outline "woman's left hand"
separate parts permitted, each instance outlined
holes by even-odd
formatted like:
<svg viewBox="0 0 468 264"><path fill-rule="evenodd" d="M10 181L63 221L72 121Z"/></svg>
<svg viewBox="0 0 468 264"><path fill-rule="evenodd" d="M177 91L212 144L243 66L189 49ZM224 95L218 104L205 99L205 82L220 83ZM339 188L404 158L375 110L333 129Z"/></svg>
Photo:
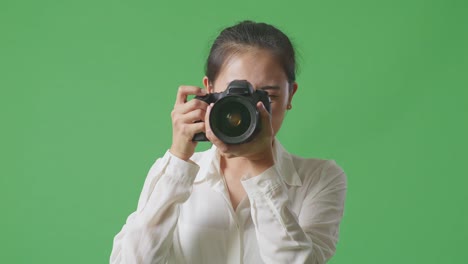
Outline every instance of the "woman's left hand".
<svg viewBox="0 0 468 264"><path fill-rule="evenodd" d="M271 123L271 118L269 113L264 106L262 102L257 102L257 110L259 111L261 123L261 128L258 134L249 142L240 144L226 144L216 137L212 131L209 121L209 117L213 104L209 106L206 112L205 121L206 137L217 147L220 152L220 154L228 158L237 157L242 157L248 160L251 166L252 172L255 176L274 165L273 150L273 129Z"/></svg>

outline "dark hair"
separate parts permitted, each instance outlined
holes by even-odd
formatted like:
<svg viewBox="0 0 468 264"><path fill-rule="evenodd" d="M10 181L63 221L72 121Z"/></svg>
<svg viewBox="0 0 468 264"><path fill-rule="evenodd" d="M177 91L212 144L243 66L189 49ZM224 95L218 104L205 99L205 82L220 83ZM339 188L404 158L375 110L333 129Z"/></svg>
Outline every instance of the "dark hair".
<svg viewBox="0 0 468 264"><path fill-rule="evenodd" d="M288 79L289 83L294 83L296 76L296 67L295 52L292 44L288 37L283 32L271 25L264 23L258 23L251 21L244 21L232 26L224 29L215 40L212 46L206 63L205 74L211 82L215 81L223 65L228 58L237 53L253 48L265 49L271 52L276 57L283 68Z"/></svg>

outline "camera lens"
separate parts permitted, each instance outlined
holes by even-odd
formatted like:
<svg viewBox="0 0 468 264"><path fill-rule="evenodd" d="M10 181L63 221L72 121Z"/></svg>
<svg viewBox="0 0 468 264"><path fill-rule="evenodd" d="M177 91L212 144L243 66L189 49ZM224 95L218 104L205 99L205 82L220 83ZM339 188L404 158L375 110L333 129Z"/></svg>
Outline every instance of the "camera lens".
<svg viewBox="0 0 468 264"><path fill-rule="evenodd" d="M216 126L220 133L228 137L236 137L240 136L246 132L250 125L251 121L249 110L243 105L237 102L226 102L223 106L219 111L215 113Z"/></svg>
<svg viewBox="0 0 468 264"><path fill-rule="evenodd" d="M254 105L248 100L239 96L229 96L219 100L213 107L210 117L211 128L216 136L225 143L232 144L239 144L247 141L250 139L256 128L258 120L258 114Z"/></svg>
<svg viewBox="0 0 468 264"><path fill-rule="evenodd" d="M238 112L234 112L232 113L228 113L226 117L226 118L231 126L234 127L235 127L239 126L242 122L242 118L241 114L237 113Z"/></svg>

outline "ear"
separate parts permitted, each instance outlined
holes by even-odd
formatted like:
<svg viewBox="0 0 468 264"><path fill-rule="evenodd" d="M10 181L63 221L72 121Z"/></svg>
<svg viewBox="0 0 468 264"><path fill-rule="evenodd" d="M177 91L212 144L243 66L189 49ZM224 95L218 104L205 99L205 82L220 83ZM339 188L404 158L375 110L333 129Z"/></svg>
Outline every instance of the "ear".
<svg viewBox="0 0 468 264"><path fill-rule="evenodd" d="M289 93L288 104L290 105L292 101L292 99L298 88L298 86L297 82L293 82L291 85L293 86L290 89Z"/></svg>
<svg viewBox="0 0 468 264"><path fill-rule="evenodd" d="M214 92L212 83L210 81L207 76L204 76L203 79L203 83L208 93L212 93Z"/></svg>

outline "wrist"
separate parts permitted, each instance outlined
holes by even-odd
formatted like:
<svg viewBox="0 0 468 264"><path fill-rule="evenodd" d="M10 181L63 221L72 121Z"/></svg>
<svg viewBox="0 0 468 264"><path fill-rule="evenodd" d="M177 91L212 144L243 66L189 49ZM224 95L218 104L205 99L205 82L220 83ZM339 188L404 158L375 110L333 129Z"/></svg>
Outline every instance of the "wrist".
<svg viewBox="0 0 468 264"><path fill-rule="evenodd" d="M182 151L180 151L173 147L172 146L169 150L170 153L180 159L185 160L183 161L188 161L192 155L194 153L189 153Z"/></svg>

